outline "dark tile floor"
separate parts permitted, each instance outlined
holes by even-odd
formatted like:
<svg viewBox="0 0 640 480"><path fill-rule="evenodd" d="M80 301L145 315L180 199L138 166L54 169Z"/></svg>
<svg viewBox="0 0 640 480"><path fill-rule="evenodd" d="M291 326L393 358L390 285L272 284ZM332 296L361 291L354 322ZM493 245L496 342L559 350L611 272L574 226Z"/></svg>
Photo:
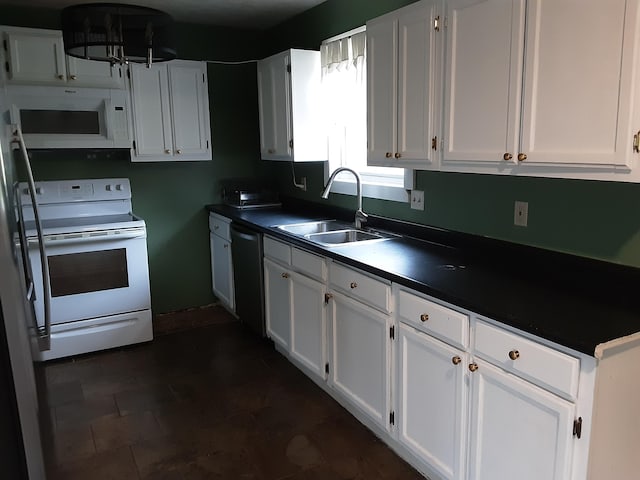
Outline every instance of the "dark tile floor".
<svg viewBox="0 0 640 480"><path fill-rule="evenodd" d="M256 337L236 322L228 321L158 337L151 343L46 364L42 372L46 381L46 401L49 406L44 438L49 480L153 479L254 479L258 480L409 479L423 478L326 394L275 351L270 343Z"/></svg>

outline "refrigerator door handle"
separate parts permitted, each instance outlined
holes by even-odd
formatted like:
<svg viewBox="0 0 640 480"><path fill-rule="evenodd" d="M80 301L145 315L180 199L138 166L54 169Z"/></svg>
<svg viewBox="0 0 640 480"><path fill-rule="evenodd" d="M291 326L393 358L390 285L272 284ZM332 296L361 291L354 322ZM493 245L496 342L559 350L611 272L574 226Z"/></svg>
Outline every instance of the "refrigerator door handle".
<svg viewBox="0 0 640 480"><path fill-rule="evenodd" d="M16 138L19 143L24 165L27 175L28 188L33 207L35 223L38 241L39 254L43 280L44 304L44 324L42 327L38 326L39 347L42 351L50 349L51 326L51 305L50 278L42 228L37 204L35 183L24 139L20 127L16 125L12 125L12 129Z"/></svg>

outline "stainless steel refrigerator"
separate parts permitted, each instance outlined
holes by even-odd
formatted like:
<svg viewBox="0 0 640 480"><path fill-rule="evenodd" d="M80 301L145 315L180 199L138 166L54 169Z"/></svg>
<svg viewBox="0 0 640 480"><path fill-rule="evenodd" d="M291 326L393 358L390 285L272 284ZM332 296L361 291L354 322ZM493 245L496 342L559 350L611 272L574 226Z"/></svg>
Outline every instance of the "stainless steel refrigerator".
<svg viewBox="0 0 640 480"><path fill-rule="evenodd" d="M16 208L16 175L11 152L4 131L7 126L0 124L3 130L0 134L0 212L0 413L0 447L2 462L0 477L10 479L24 479L37 480L45 478L45 471L40 424L41 415L45 415L46 405L40 408L41 395L36 385L36 367L32 359L32 349L46 348L48 332L37 326L33 305L33 285L31 279L31 271L24 236L20 234L21 230L20 214ZM19 157L27 169L32 180L26 152L23 145Z"/></svg>

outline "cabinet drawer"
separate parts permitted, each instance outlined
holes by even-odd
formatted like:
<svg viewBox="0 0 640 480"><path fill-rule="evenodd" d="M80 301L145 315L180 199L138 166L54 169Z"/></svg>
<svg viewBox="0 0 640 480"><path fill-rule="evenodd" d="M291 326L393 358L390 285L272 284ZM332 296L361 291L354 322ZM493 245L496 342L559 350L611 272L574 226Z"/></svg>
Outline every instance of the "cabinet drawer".
<svg viewBox="0 0 640 480"><path fill-rule="evenodd" d="M268 257L287 265L291 265L291 247L287 244L276 240L270 237L265 236L263 239L263 246L264 256Z"/></svg>
<svg viewBox="0 0 640 480"><path fill-rule="evenodd" d="M324 258L314 254L295 248L291 248L291 260L292 266L302 273L303 273L319 280L324 280L326 277L326 263Z"/></svg>
<svg viewBox="0 0 640 480"><path fill-rule="evenodd" d="M400 290L398 298L398 312L401 321L453 345L466 348L468 344L469 319L467 315L461 313L411 293Z"/></svg>
<svg viewBox="0 0 640 480"><path fill-rule="evenodd" d="M218 215L214 213L210 213L209 218L209 227L211 232L225 239L230 241L230 227L231 219Z"/></svg>
<svg viewBox="0 0 640 480"><path fill-rule="evenodd" d="M390 312L390 285L381 280L372 277L339 264L333 263L330 266L330 283L332 287L344 291L348 296L359 299L360 301L380 310L386 312Z"/></svg>
<svg viewBox="0 0 640 480"><path fill-rule="evenodd" d="M576 398L580 371L579 359L497 327L478 321L475 326L475 343L474 350L480 356L497 365L547 389L572 400Z"/></svg>

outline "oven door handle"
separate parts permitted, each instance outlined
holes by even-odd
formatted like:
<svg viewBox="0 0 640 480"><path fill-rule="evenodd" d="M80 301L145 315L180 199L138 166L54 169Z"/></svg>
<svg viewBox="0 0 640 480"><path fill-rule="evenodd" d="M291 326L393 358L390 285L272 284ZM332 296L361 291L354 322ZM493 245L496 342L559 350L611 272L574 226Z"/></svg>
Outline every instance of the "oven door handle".
<svg viewBox="0 0 640 480"><path fill-rule="evenodd" d="M25 143L20 127L17 125L12 125L13 132L19 144L27 177L27 181L29 193L32 203L35 223L38 241L39 254L43 280L44 304L44 324L42 327L38 326L38 342L40 351L50 350L51 324L51 304L50 279L42 227L37 203L35 183Z"/></svg>
<svg viewBox="0 0 640 480"><path fill-rule="evenodd" d="M141 238L146 238L146 231L145 227L133 227L135 228L117 230L118 234L113 231L107 231L76 233L44 236L43 240L47 246L59 246L73 244L81 244L118 241L123 240L129 240ZM27 241L29 245L39 245L41 240L37 237L30 237Z"/></svg>

